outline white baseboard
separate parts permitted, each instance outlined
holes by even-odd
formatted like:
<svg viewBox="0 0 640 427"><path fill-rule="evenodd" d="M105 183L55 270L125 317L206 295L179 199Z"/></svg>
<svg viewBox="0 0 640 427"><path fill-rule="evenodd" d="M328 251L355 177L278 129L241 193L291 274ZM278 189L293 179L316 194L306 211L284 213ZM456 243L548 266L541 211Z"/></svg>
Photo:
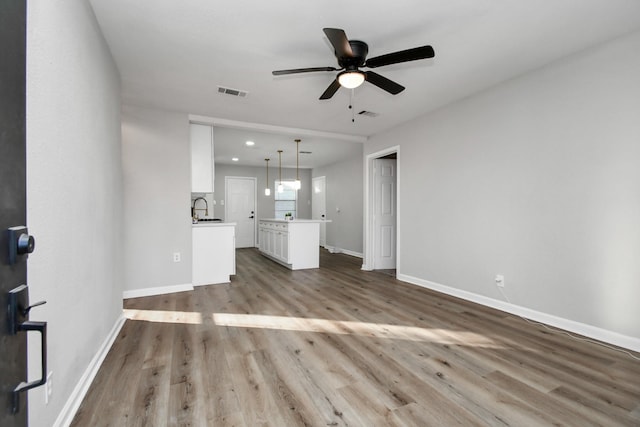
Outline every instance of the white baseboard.
<svg viewBox="0 0 640 427"><path fill-rule="evenodd" d="M71 423L78 409L97 373L113 343L118 335L126 319L122 313L117 320L101 346L87 367L62 409L53 425L55 427L68 427Z"/></svg>
<svg viewBox="0 0 640 427"><path fill-rule="evenodd" d="M363 254L358 252L352 251L347 249L339 248L333 246L329 246L325 245L325 249L326 249L331 253L341 253L362 259L363 258Z"/></svg>
<svg viewBox="0 0 640 427"><path fill-rule="evenodd" d="M149 296L159 295L178 292L189 291L194 290L193 284L189 283L187 284L173 285L169 286L146 288L133 290L123 291L123 299L135 298Z"/></svg>
<svg viewBox="0 0 640 427"><path fill-rule="evenodd" d="M211 282L210 283L198 284L192 286L194 287L205 286L221 284L227 284L231 282L230 276L228 275L222 275L222 276L211 279L210 278Z"/></svg>
<svg viewBox="0 0 640 427"><path fill-rule="evenodd" d="M524 307L443 285L426 280L403 274L398 274L397 279L406 282L459 298L503 311L532 320L571 332L634 351L640 351L640 339L628 336L593 326L541 312Z"/></svg>

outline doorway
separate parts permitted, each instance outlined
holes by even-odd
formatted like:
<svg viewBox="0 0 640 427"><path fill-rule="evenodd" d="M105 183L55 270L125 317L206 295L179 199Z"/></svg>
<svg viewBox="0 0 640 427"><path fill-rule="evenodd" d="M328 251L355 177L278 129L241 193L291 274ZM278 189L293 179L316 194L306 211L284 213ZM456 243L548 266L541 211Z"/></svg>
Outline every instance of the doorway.
<svg viewBox="0 0 640 427"><path fill-rule="evenodd" d="M326 219L326 176L321 176L312 178L312 219L317 220L322 220ZM326 246L326 223L320 223L320 232L319 243L322 248Z"/></svg>
<svg viewBox="0 0 640 427"><path fill-rule="evenodd" d="M231 177L225 176L225 222L236 222L236 248L244 248L256 246L256 193L256 178L252 177Z"/></svg>
<svg viewBox="0 0 640 427"><path fill-rule="evenodd" d="M400 185L400 168L399 162L400 150L399 146L395 146L366 156L365 171L365 237L363 270L385 270L392 271L395 277L398 273L399 260L400 212L400 201L399 197Z"/></svg>

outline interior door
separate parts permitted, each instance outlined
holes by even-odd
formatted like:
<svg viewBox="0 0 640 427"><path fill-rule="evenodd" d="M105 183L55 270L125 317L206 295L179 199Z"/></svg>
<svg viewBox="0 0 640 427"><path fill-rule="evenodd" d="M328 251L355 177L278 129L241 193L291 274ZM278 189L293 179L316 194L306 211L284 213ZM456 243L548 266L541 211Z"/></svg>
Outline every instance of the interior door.
<svg viewBox="0 0 640 427"><path fill-rule="evenodd" d="M374 166L374 269L396 269L396 174L397 172L395 159L374 159Z"/></svg>
<svg viewBox="0 0 640 427"><path fill-rule="evenodd" d="M26 224L26 162L25 131L26 21L26 1L2 1L0 7L0 257L0 425L6 427L27 426L27 397L25 392L21 397L16 413L12 410L13 402L13 391L18 384L27 378L27 346L26 333L14 334L9 333L7 310L10 291L20 285L26 283L27 268L25 261L9 265L9 227Z"/></svg>
<svg viewBox="0 0 640 427"><path fill-rule="evenodd" d="M232 177L225 177L225 197L226 201L225 210L225 222L236 222L236 248L255 247L256 219L256 178Z"/></svg>
<svg viewBox="0 0 640 427"><path fill-rule="evenodd" d="M326 219L326 178L322 176L313 178L312 183L313 190L312 195L312 219ZM326 246L326 223L320 223L320 231L319 242L322 247Z"/></svg>

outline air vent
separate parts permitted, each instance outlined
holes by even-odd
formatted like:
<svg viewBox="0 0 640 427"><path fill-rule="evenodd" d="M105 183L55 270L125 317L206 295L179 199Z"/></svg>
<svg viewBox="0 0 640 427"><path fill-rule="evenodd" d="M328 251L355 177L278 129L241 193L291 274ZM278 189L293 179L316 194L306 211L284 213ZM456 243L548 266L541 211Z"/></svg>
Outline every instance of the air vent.
<svg viewBox="0 0 640 427"><path fill-rule="evenodd" d="M299 151L299 154L312 154L312 152L310 151Z"/></svg>
<svg viewBox="0 0 640 427"><path fill-rule="evenodd" d="M236 89L229 88L218 86L218 93L226 94L239 97L244 97L248 96L248 92Z"/></svg>
<svg viewBox="0 0 640 427"><path fill-rule="evenodd" d="M358 115L360 115L374 118L379 116L379 113L377 113L365 110L363 110L358 113Z"/></svg>

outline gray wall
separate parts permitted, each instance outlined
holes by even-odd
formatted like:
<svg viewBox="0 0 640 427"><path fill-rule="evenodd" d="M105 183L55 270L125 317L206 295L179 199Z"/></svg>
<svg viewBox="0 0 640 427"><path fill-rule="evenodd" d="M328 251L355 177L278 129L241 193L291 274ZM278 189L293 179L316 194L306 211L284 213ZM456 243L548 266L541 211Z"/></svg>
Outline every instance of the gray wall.
<svg viewBox="0 0 640 427"><path fill-rule="evenodd" d="M189 123L187 114L124 106L123 110L122 127L122 159L125 189L124 196L124 250L125 268L124 291L178 285L191 284L191 226L190 203L191 189ZM182 262L174 263L172 257L174 252L180 252Z"/></svg>
<svg viewBox="0 0 640 427"><path fill-rule="evenodd" d="M640 338L640 261L640 85L640 32L561 60L372 138L365 146L366 154L400 144L401 204L400 269L403 274L494 299L502 299L493 281L496 274L505 275L505 294L516 305L631 337Z"/></svg>
<svg viewBox="0 0 640 427"><path fill-rule="evenodd" d="M337 249L350 251L358 254L362 254L363 238L363 161L362 154L338 163L313 169L313 177L326 176L326 215L332 222L326 225L326 245ZM336 208L340 208L340 212L336 212Z"/></svg>
<svg viewBox="0 0 640 427"><path fill-rule="evenodd" d="M274 218L274 182L278 177L278 168L271 164L269 170L269 176L271 192L271 196L264 196L264 190L266 187L266 167L259 167L223 164L215 163L215 187L214 191L215 207L214 209L215 217L224 219L225 211L224 206L221 202L225 197L225 176L249 177L253 177L257 178L257 212L258 218ZM298 193L298 218L305 219L311 219L311 169L299 169L299 175L301 182L301 189ZM295 180L296 174L295 168L282 168L282 181Z"/></svg>
<svg viewBox="0 0 640 427"><path fill-rule="evenodd" d="M29 284L32 301L46 300L47 304L31 311L31 319L48 321L48 370L53 373L53 394L47 406L44 400L44 386L29 392L29 424L35 427L52 425L92 360L122 314L122 184L120 130L120 83L118 73L88 2L79 0L59 2L28 2L27 34L27 213L29 230L36 237L36 250L29 258ZM40 373L39 336L29 334L29 372L32 380Z"/></svg>

